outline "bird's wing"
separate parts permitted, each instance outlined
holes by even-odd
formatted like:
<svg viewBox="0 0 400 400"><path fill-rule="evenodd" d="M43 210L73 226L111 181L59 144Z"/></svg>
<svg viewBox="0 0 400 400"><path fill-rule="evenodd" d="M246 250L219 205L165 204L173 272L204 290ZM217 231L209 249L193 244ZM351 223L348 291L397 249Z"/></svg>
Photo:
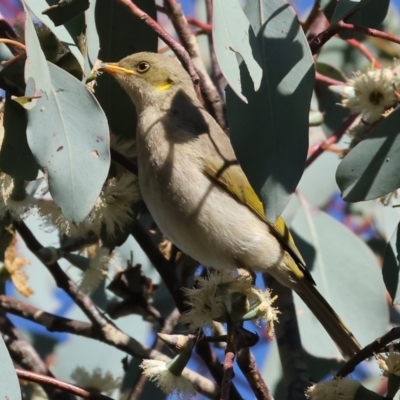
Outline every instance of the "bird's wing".
<svg viewBox="0 0 400 400"><path fill-rule="evenodd" d="M279 217L275 223L271 223L266 219L263 205L259 198L249 183L244 173L238 164L231 163L222 161L222 159L216 159L204 158L204 173L212 180L238 201L244 204L256 215L271 228L271 233L274 235L296 262L306 276L308 276L312 279L308 271L305 267L305 263L300 253L295 244L292 236L282 217Z"/></svg>

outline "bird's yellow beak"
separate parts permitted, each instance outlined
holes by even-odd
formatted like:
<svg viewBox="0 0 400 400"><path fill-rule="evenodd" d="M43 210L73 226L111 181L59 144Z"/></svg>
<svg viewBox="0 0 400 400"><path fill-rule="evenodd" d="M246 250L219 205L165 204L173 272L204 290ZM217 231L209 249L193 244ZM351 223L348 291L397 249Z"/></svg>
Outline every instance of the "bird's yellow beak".
<svg viewBox="0 0 400 400"><path fill-rule="evenodd" d="M117 74L134 75L135 73L134 71L129 69L118 66L118 64L116 63L102 63L100 67L100 70L110 74Z"/></svg>

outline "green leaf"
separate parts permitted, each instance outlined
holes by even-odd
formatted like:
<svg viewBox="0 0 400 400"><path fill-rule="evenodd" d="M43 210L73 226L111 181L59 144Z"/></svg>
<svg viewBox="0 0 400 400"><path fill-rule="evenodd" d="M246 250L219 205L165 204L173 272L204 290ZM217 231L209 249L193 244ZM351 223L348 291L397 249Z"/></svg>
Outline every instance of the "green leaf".
<svg viewBox="0 0 400 400"><path fill-rule="evenodd" d="M4 137L0 151L0 169L11 176L25 180L32 180L36 179L38 172L38 165L28 145L26 132L27 126L27 118L25 109L11 99L11 95L7 95L4 108Z"/></svg>
<svg viewBox="0 0 400 400"><path fill-rule="evenodd" d="M369 0L369 2L366 2L363 6L358 9L350 16L346 19L346 23L349 23L360 26L374 28L380 25L384 20L386 18L390 2L390 0Z"/></svg>
<svg viewBox="0 0 400 400"><path fill-rule="evenodd" d="M385 251L382 270L382 274L385 285L391 297L393 305L400 305L400 285L399 281L400 269L399 260L400 252L400 230L398 225L396 230L387 246Z"/></svg>
<svg viewBox="0 0 400 400"><path fill-rule="evenodd" d="M83 220L89 213L102 188L107 175L110 163L109 146L109 133L107 121L104 114L96 100L83 84L64 71L51 63L47 63L42 52L30 17L27 12L26 19L26 34L27 58L25 70L25 78L27 82L26 96L41 96L35 107L28 111L28 122L27 131L28 143L39 164L48 176L49 188L54 200L61 208L66 218L77 223Z"/></svg>
<svg viewBox="0 0 400 400"><path fill-rule="evenodd" d="M58 3L42 11L42 14L47 15L53 22L56 27L63 24L82 14L82 13L89 8L89 0L60 0Z"/></svg>
<svg viewBox="0 0 400 400"><path fill-rule="evenodd" d="M96 4L96 0L91 0L89 8L85 12L85 17L86 31L85 29L86 44L84 58L85 56L85 67L84 69L86 78L94 66L99 54L100 46L99 36L97 30L95 16Z"/></svg>
<svg viewBox="0 0 400 400"><path fill-rule="evenodd" d="M49 4L46 0L24 0L26 4L37 19L47 26L54 34L58 39L61 42L65 45L78 61L80 65L82 70L84 70L84 58L76 42L77 38L76 36L78 33L73 33L71 29L68 30L66 26L62 25L58 26L55 26L52 20L46 15L41 12L48 8ZM76 18L76 21L77 22L71 25L75 25L80 21L77 21L80 18Z"/></svg>
<svg viewBox="0 0 400 400"><path fill-rule="evenodd" d="M357 9L361 7L366 3L370 1L371 0L339 0L337 4L330 22L331 22L332 25L337 23L356 11Z"/></svg>
<svg viewBox="0 0 400 400"><path fill-rule="evenodd" d="M13 95L19 96L23 95L25 88L24 73L25 59L21 57L8 64L0 71L0 87L4 90Z"/></svg>
<svg viewBox="0 0 400 400"><path fill-rule="evenodd" d="M386 17L389 8L390 0L369 0L366 4L359 8L351 15L345 19L345 22L348 23L369 28L377 28L383 22ZM339 36L344 39L355 38L363 36L359 33L348 31L339 31Z"/></svg>
<svg viewBox="0 0 400 400"><path fill-rule="evenodd" d="M375 256L366 244L357 236L340 223L325 213L302 203L291 225L296 243L306 262L308 268L317 284L317 288L338 314L363 346L386 332L389 320L387 304L385 300L385 289L381 277L381 272ZM315 356L323 358L334 358L340 355L338 350L328 335L308 308L296 294L295 299L301 336L303 345L307 352Z"/></svg>
<svg viewBox="0 0 400 400"><path fill-rule="evenodd" d="M3 339L0 334L0 380L1 394L4 399L21 400L21 391L19 383L12 360Z"/></svg>
<svg viewBox="0 0 400 400"><path fill-rule="evenodd" d="M129 12L121 5L115 1L105 0L97 0L95 16L100 43L99 59L108 62L115 62L133 53L143 51L157 52L158 36L147 25ZM95 94L107 116L111 131L115 132L118 136L129 137L135 136L136 115L132 101L111 75L103 74L96 79L98 83ZM134 3L152 17L156 19L156 9L154 0L139 0Z"/></svg>
<svg viewBox="0 0 400 400"><path fill-rule="evenodd" d="M336 172L336 179L345 201L353 202L374 199L389 193L400 187L400 160L398 156L400 151L400 109L397 109L375 127L371 131L368 136L350 151L341 162Z"/></svg>
<svg viewBox="0 0 400 400"><path fill-rule="evenodd" d="M217 60L222 72L228 83L233 90L242 100L246 102L246 98L242 95L242 90L239 65L237 55L243 60L247 67L254 84L254 90L256 91L260 88L263 71L258 62L261 58L261 56L254 32L238 0L214 0L213 5L213 38Z"/></svg>
<svg viewBox="0 0 400 400"><path fill-rule="evenodd" d="M243 103L236 95L231 88L227 88L227 105L231 139L237 157L250 182L266 206L266 216L268 220L275 221L285 207L290 195L294 190L303 172L308 148L308 116L314 81L313 60L305 37L293 9L283 0L259 0L246 3L245 11L257 36L262 55L263 78L260 89L255 92L249 73L242 63L241 70L243 93L248 100L248 104Z"/></svg>

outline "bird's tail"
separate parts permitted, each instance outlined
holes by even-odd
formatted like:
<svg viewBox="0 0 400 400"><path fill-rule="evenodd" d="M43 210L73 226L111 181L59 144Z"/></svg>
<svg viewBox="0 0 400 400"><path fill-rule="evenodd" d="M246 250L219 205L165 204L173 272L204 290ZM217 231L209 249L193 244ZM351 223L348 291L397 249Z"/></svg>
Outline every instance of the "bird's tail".
<svg viewBox="0 0 400 400"><path fill-rule="evenodd" d="M305 277L299 280L295 288L296 292L320 322L337 346L344 358L348 359L355 355L361 348L359 343L351 332L329 304L318 291L312 283Z"/></svg>

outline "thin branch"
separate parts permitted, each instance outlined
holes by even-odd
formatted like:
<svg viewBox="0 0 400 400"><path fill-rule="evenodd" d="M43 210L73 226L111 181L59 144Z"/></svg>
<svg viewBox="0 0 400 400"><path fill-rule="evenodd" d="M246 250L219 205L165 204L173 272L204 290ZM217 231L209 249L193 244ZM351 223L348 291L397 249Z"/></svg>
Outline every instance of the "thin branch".
<svg viewBox="0 0 400 400"><path fill-rule="evenodd" d="M18 378L23 380L37 383L41 385L47 385L52 387L81 397L81 398L93 400L114 400L107 396L89 391L67 382L59 380L55 378L29 371L22 370L17 368L16 371Z"/></svg>
<svg viewBox="0 0 400 400"><path fill-rule="evenodd" d="M26 341L18 330L14 325L7 317L5 313L1 311L0 316L0 332L14 362L25 369L36 373L54 378L54 377L45 364L37 352L30 343ZM71 400L76 398L67 393L58 390L50 386L43 385L43 389L49 398L49 399L60 400Z"/></svg>
<svg viewBox="0 0 400 400"><path fill-rule="evenodd" d="M221 382L223 379L223 373L220 362L211 348L207 342L203 341L199 341L196 345L196 351L202 359L204 363L205 363L214 379L218 382ZM232 382L230 389L230 400L242 400L241 396L233 383Z"/></svg>
<svg viewBox="0 0 400 400"><path fill-rule="evenodd" d="M312 39L309 43L312 54L316 54L321 47L329 40L334 36L341 31L346 31L362 33L368 36L375 37L390 41L395 43L400 44L400 37L391 34L375 29L345 23L341 21L336 24L332 25L327 29L322 32Z"/></svg>
<svg viewBox="0 0 400 400"><path fill-rule="evenodd" d="M400 326L392 329L387 333L381 337L376 339L361 350L350 359L346 363L336 374L337 377L344 377L353 372L358 364L380 352L387 345L393 341L400 339Z"/></svg>
<svg viewBox="0 0 400 400"><path fill-rule="evenodd" d="M124 155L112 148L110 148L110 150L111 160L116 163L123 167L128 171L137 176L138 174L138 167L136 163L128 158L124 156Z"/></svg>
<svg viewBox="0 0 400 400"><path fill-rule="evenodd" d="M340 31L340 26L337 24L335 24L330 26L325 30L317 35L313 38L311 40L309 43L310 49L313 55L317 53L324 44L328 41Z"/></svg>
<svg viewBox="0 0 400 400"><path fill-rule="evenodd" d="M168 45L169 45L190 75L194 84L197 85L200 80L193 65L193 63L188 53L184 47L178 42L166 31L150 16L142 10L135 4L130 0L114 0L116 1L125 7L128 8L131 13L143 21L147 25Z"/></svg>
<svg viewBox="0 0 400 400"><path fill-rule="evenodd" d="M223 75L219 65L217 59L214 43L212 35L208 35L208 39L210 58L212 70L212 76L217 86L220 96L223 98L225 94L224 90L227 84L225 77ZM211 26L213 19L213 7L212 0L205 0L207 19L208 24Z"/></svg>
<svg viewBox="0 0 400 400"><path fill-rule="evenodd" d="M58 286L63 289L70 296L86 315L92 323L95 330L94 338L105 342L127 353L139 358L155 358L164 360L169 358L158 352L153 351L143 346L138 342L120 330L107 318L100 313L89 297L85 295L69 277L65 273L61 268L57 262L51 265L45 265L54 278ZM27 246L34 254L43 248L23 221L14 221L16 229L25 242ZM214 394L218 390L213 383L192 371L189 371L191 379L203 394L210 396L210 393ZM167 271L171 269L159 272L163 279L167 279L170 285L172 278L175 290L174 296L182 308L184 308L183 295L176 280L173 280L173 275ZM135 351L131 348L134 347Z"/></svg>
<svg viewBox="0 0 400 400"><path fill-rule="evenodd" d="M351 46L357 49L372 63L373 67L378 69L382 68L380 63L375 56L366 45L355 39L347 39L346 42Z"/></svg>
<svg viewBox="0 0 400 400"><path fill-rule="evenodd" d="M4 295L0 295L0 309L4 311L24 318L37 323L45 327L52 332L65 332L92 339L105 343L118 349L133 357L140 359L154 359L169 362L171 359L162 353L143 344L121 331L110 323L104 326L100 332L91 323L73 320L58 316L44 311L38 308L20 301ZM199 392L209 398L215 398L220 389L214 382L191 370L187 369L186 377L198 388Z"/></svg>
<svg viewBox="0 0 400 400"><path fill-rule="evenodd" d="M131 233L132 235L141 247L163 280L173 299L178 309L181 313L187 310L187 306L184 298L183 291L170 262L165 258L158 248L153 242L146 231L138 221L134 226ZM203 342L199 342L196 347L198 353L210 371L214 379L219 383L222 379L222 371L221 366L210 346L209 343ZM235 388L231 392L231 399L235 400L242 399Z"/></svg>
<svg viewBox="0 0 400 400"><path fill-rule="evenodd" d="M223 372L224 370L223 379L221 385L221 394L220 399L223 400L228 400L232 397L230 397L230 392L232 380L234 376L233 365L234 367L234 362L236 354L234 351L226 351L223 366Z"/></svg>
<svg viewBox="0 0 400 400"><path fill-rule="evenodd" d="M277 299L274 305L281 311L279 322L276 326L276 337L282 368L284 375L284 380L287 398L293 400L305 400L305 390L310 385L309 376L306 363L304 359L304 353L301 342L295 307L294 304L292 290L282 285L273 278L265 274L263 276L268 288L272 289L274 295L277 295Z"/></svg>
<svg viewBox="0 0 400 400"><path fill-rule="evenodd" d="M237 361L238 365L247 380L255 395L258 400L274 400L272 394L269 390L262 377L258 368L254 357L252 353L248 347L244 347L238 351Z"/></svg>
<svg viewBox="0 0 400 400"><path fill-rule="evenodd" d="M5 312L10 313L39 324L45 327L49 332L65 332L89 338L93 338L95 335L95 330L92 324L88 322L79 321L66 318L49 313L29 304L5 295L0 295L0 309Z"/></svg>
<svg viewBox="0 0 400 400"><path fill-rule="evenodd" d="M160 275L171 295L178 309L181 313L187 310L187 306L186 306L183 292L179 281L176 276L175 271L171 268L171 264L169 262L163 255L155 244L151 239L147 231L146 231L138 220L133 227L131 233L145 253Z"/></svg>
<svg viewBox="0 0 400 400"><path fill-rule="evenodd" d="M178 0L164 0L164 8L172 23L183 45L187 50L193 62L194 67L200 79L200 88L207 107L210 112L223 129L226 129L226 123L225 119L222 99L208 74L201 56L200 49L196 38L191 30L186 17L183 12L181 5Z"/></svg>
<svg viewBox="0 0 400 400"><path fill-rule="evenodd" d="M148 379L144 374L140 374L137 380L133 386L131 391L128 397L127 396L127 400L139 400L142 392L144 388L144 386ZM174 329L178 323L180 314L178 309L176 307L165 320L164 325L160 332L166 334L170 334ZM164 344L157 336L157 338L152 348L160 352Z"/></svg>
<svg viewBox="0 0 400 400"><path fill-rule="evenodd" d="M54 279L58 287L62 289L71 297L92 323L100 328L106 326L109 321L101 315L97 308L88 296L82 292L74 282L70 279L57 262L50 265L44 264ZM37 254L43 247L23 221L13 221L16 230L24 241L31 252Z"/></svg>
<svg viewBox="0 0 400 400"><path fill-rule="evenodd" d="M19 42L15 40L3 38L0 38L0 43L9 44L20 48L26 51L26 46L22 43Z"/></svg>
<svg viewBox="0 0 400 400"><path fill-rule="evenodd" d="M306 34L318 16L320 11L320 0L315 0L312 8L306 20L302 25L303 30Z"/></svg>
<svg viewBox="0 0 400 400"><path fill-rule="evenodd" d="M328 85L344 85L346 84L342 81L337 80L324 75L318 72L316 72L315 75L316 80L319 82L324 83Z"/></svg>
<svg viewBox="0 0 400 400"><path fill-rule="evenodd" d="M189 24L201 29L202 30L206 33L209 34L212 32L212 28L211 24L202 22L194 18L186 16L187 21ZM158 12L165 14L167 14L166 8L162 6L158 5L156 5L156 8Z"/></svg>
<svg viewBox="0 0 400 400"><path fill-rule="evenodd" d="M342 22L338 23L340 30L362 33L368 36L375 37L390 41L395 43L400 44L400 37L381 31L376 29L368 28L351 24L349 24Z"/></svg>
<svg viewBox="0 0 400 400"><path fill-rule="evenodd" d="M313 148L309 152L309 156L307 159L305 167L306 169L310 165L330 146L335 143L337 143L346 132L356 119L358 116L358 114L351 114L348 118L338 129L337 131L326 140L318 144Z"/></svg>

